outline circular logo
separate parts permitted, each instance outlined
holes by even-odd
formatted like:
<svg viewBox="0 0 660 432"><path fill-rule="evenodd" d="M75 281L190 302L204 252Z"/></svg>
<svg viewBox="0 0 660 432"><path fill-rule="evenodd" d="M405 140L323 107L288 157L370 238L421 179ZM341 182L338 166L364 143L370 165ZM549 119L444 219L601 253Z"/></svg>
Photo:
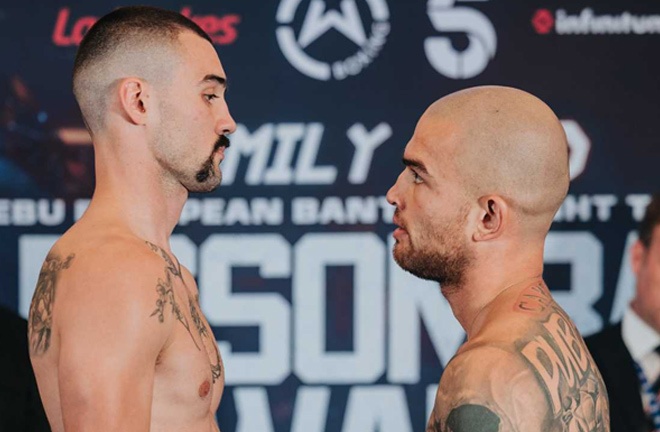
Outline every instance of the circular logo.
<svg viewBox="0 0 660 432"><path fill-rule="evenodd" d="M341 0L339 9L329 9L325 0L313 0L306 2L307 8L301 23L295 21L296 14L304 0L282 0L278 8L276 19L280 25L276 31L277 41L282 52L291 65L304 74L317 80L344 79L350 76L357 75L376 59L385 43L390 30L388 5L385 0ZM333 60L329 50L313 50L313 44L322 38L334 38L337 43L346 42L355 48L350 55ZM357 4L368 6L362 8L362 16ZM368 9L370 17L363 16ZM370 22L371 26L365 26L364 22Z"/></svg>

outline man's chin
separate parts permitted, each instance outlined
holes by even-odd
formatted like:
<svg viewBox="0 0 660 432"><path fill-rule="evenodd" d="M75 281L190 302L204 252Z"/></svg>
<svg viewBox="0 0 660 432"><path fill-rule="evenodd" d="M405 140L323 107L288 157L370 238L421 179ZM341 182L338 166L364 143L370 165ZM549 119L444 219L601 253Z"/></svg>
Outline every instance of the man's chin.
<svg viewBox="0 0 660 432"><path fill-rule="evenodd" d="M215 191L219 187L221 182L221 178L217 177L213 177L208 179L202 183L196 183L187 188L188 192L193 193L209 193Z"/></svg>
<svg viewBox="0 0 660 432"><path fill-rule="evenodd" d="M394 245L393 252L393 257L395 262L404 270L412 273L410 270L416 268L411 261L410 252L405 250L406 248L399 241Z"/></svg>

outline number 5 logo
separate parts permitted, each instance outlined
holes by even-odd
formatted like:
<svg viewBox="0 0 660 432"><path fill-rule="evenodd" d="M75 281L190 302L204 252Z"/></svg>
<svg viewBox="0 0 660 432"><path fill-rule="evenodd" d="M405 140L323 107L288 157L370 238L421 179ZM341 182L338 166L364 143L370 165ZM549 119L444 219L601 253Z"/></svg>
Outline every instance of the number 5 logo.
<svg viewBox="0 0 660 432"><path fill-rule="evenodd" d="M457 79L465 79L474 77L483 72L489 62L495 55L497 43L497 35L491 22L481 11L468 7L454 6L455 0L429 0L427 5L429 17L433 26L437 31L445 33L455 32L466 33L469 43L466 49L461 51L457 50L453 47L449 36L438 36L428 37L424 42L424 47L427 58L431 65L440 73L450 78Z"/></svg>

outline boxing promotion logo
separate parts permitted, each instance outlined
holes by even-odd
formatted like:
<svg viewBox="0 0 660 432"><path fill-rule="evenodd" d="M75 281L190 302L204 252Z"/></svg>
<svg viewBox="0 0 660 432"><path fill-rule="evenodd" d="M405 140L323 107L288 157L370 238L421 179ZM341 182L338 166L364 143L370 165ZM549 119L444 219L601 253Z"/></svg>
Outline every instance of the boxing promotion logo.
<svg viewBox="0 0 660 432"><path fill-rule="evenodd" d="M434 28L445 35L428 37L424 42L424 48L428 61L435 70L446 77L456 79L465 79L472 78L482 73L495 55L497 46L497 37L494 27L489 19L482 12L471 7L455 6L455 0L429 0L427 4L429 17ZM468 42L467 48L459 50L453 45L450 37L450 33L462 33L466 35Z"/></svg>
<svg viewBox="0 0 660 432"><path fill-rule="evenodd" d="M295 16L301 5L302 0L282 0L278 8L276 19L280 25L276 32L277 40L282 52L291 65L300 72L314 79L327 81L332 78L339 80L358 74L374 61L384 45L390 30L388 5L384 0L365 0L370 14L369 20L361 15L358 6L359 0L341 0L339 10L330 9L324 0L310 0L301 23L296 23ZM350 53L335 60L330 59L328 54L313 50L313 43L322 38L336 38L337 34L330 33L338 33L353 47ZM370 26L365 26L364 22L371 21ZM316 58L312 52L323 57Z"/></svg>

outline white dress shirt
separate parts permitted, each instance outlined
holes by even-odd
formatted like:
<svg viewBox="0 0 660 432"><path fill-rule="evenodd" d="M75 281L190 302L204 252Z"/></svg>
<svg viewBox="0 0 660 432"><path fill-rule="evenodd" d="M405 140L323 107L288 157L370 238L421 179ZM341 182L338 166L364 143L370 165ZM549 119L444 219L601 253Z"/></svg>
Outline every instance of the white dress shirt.
<svg viewBox="0 0 660 432"><path fill-rule="evenodd" d="M660 355L654 351L660 344L660 334L647 324L629 307L628 307L624 314L622 321L622 338L633 359L638 363L644 372L649 384L652 385L660 376ZM645 411L649 413L649 402L647 394L641 392Z"/></svg>

